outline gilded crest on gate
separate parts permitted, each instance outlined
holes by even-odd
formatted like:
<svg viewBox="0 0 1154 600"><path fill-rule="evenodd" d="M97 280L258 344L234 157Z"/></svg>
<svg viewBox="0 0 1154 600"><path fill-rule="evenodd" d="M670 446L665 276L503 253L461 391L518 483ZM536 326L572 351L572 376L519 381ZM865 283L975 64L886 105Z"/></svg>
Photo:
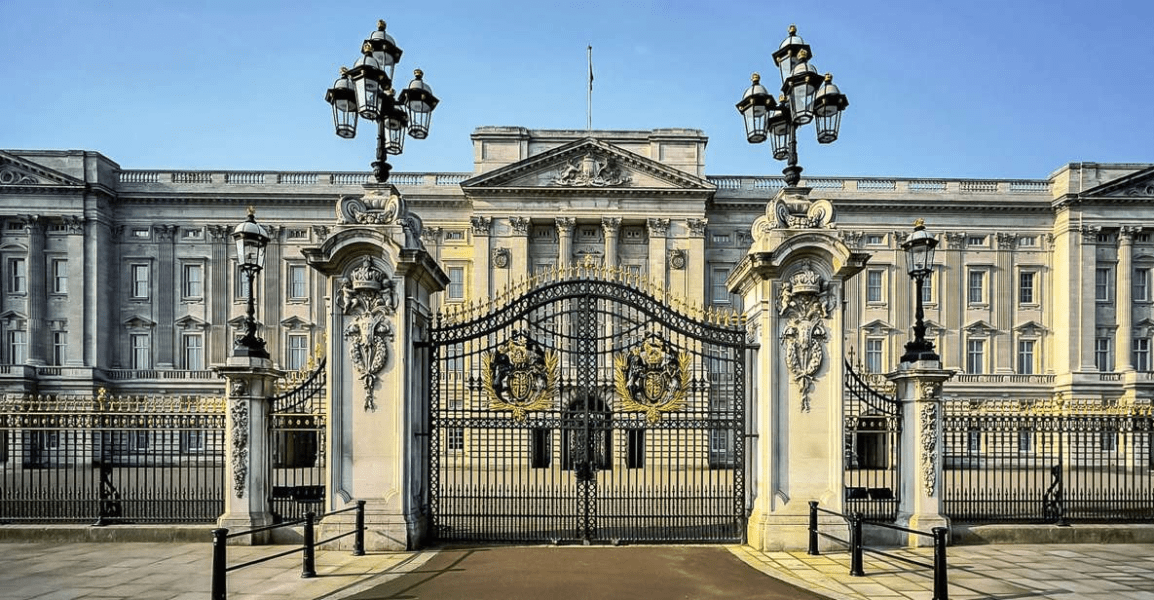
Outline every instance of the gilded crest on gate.
<svg viewBox="0 0 1154 600"><path fill-rule="evenodd" d="M525 422L527 412L551 409L557 387L559 358L554 350L546 350L522 332L518 332L496 349L483 355L483 384L489 398L489 409L496 411L512 411L514 421Z"/></svg>
<svg viewBox="0 0 1154 600"><path fill-rule="evenodd" d="M617 395L621 398L621 410L627 412L645 412L647 421L653 424L659 420L661 413L680 410L684 406L690 382L690 366L692 359L688 352L678 351L656 333L649 333L639 347L617 354L614 359L615 367L615 386Z"/></svg>

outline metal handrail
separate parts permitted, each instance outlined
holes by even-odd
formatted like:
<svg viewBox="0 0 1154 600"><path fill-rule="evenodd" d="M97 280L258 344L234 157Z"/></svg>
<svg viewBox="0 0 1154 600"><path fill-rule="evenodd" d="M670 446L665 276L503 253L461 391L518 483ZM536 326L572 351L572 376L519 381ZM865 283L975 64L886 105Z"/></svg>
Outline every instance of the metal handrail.
<svg viewBox="0 0 1154 600"><path fill-rule="evenodd" d="M903 562L933 569L933 600L948 600L948 583L946 549L948 529L944 527L934 527L929 533L883 522L866 521L861 511L848 515L821 508L817 501L809 501L808 547L807 555L820 555L818 544L819 535L849 547L851 554L850 575L857 577L865 576L863 565L863 553L867 551L889 557ZM879 549L866 547L863 542L862 528L865 524L923 536L932 537L934 545L933 565L889 553ZM818 512L844 518L850 525L850 539L847 541L819 531L818 524Z"/></svg>
<svg viewBox="0 0 1154 600"><path fill-rule="evenodd" d="M355 506L321 515L321 518L356 510L355 526L353 530L319 541L315 541L314 525L316 518L315 512L308 512L304 518L232 533L226 528L212 529L213 545L211 595L212 600L227 600L227 573L236 570L299 552L303 553L301 578L316 577L315 562L315 546L326 543L354 534L353 556L361 556L365 555L364 546L364 500L358 500ZM229 539L296 525L301 523L305 524L302 547L289 550L251 560L237 565L227 566L227 540Z"/></svg>

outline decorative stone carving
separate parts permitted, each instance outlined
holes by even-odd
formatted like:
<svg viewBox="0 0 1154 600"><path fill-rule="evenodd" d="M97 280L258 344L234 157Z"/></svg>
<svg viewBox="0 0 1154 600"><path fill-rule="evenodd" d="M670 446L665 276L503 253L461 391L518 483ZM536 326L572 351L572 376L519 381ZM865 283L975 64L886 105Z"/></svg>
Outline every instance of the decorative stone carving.
<svg viewBox="0 0 1154 600"><path fill-rule="evenodd" d="M1121 240L1126 240L1133 241L1135 236L1139 234L1143 231L1143 227L1139 226L1121 226L1119 232L1119 236Z"/></svg>
<svg viewBox="0 0 1154 600"><path fill-rule="evenodd" d="M832 228L835 216L834 206L828 199L809 200L806 194L784 194L773 199L767 207L766 215L770 223L770 229L809 229Z"/></svg>
<svg viewBox="0 0 1154 600"><path fill-rule="evenodd" d="M83 234L84 230L85 219L80 216L67 215L60 218L66 233L72 235Z"/></svg>
<svg viewBox="0 0 1154 600"><path fill-rule="evenodd" d="M604 232L607 236L618 232L621 224L621 217L602 217L602 227Z"/></svg>
<svg viewBox="0 0 1154 600"><path fill-rule="evenodd" d="M337 222L341 224L390 224L395 222L407 212L403 198L396 190L390 186L383 189L370 189L363 197L341 196L337 204Z"/></svg>
<svg viewBox="0 0 1154 600"><path fill-rule="evenodd" d="M691 218L687 220L687 226L691 237L701 238L705 237L708 220L704 219Z"/></svg>
<svg viewBox="0 0 1154 600"><path fill-rule="evenodd" d="M751 233L743 229L735 231L735 239L738 245L742 247L748 246L752 243L753 239Z"/></svg>
<svg viewBox="0 0 1154 600"><path fill-rule="evenodd" d="M573 217L556 217L555 220L556 227L559 235L564 234L568 235L571 234L576 225L576 219Z"/></svg>
<svg viewBox="0 0 1154 600"><path fill-rule="evenodd" d="M330 232L330 227L323 225L313 225L312 230L317 239L316 242L323 242L328 236Z"/></svg>
<svg viewBox="0 0 1154 600"><path fill-rule="evenodd" d="M999 249L1011 249L1015 246L1019 236L1013 233L1006 233L1000 232L995 235Z"/></svg>
<svg viewBox="0 0 1154 600"><path fill-rule="evenodd" d="M509 223L515 235L527 236L529 233L530 224L531 222L529 218L525 217L516 217L509 217Z"/></svg>
<svg viewBox="0 0 1154 600"><path fill-rule="evenodd" d="M687 262L686 252L681 249L670 249L668 252L668 264L670 269L677 270L681 270L685 269Z"/></svg>
<svg viewBox="0 0 1154 600"><path fill-rule="evenodd" d="M41 183L35 177L27 173L17 170L10 166L6 165L0 169L0 185L33 185Z"/></svg>
<svg viewBox="0 0 1154 600"><path fill-rule="evenodd" d="M495 268L503 269L508 268L511 258L511 254L510 249L503 247L493 249L492 254L492 263Z"/></svg>
<svg viewBox="0 0 1154 600"><path fill-rule="evenodd" d="M482 216L473 216L471 219L472 230L474 235L491 235L492 217Z"/></svg>
<svg viewBox="0 0 1154 600"><path fill-rule="evenodd" d="M572 187L600 187L625 185L631 181L631 177L620 169L614 157L608 156L596 156L592 153L587 153L582 157L571 160L563 167L557 173L549 182L553 185Z"/></svg>
<svg viewBox="0 0 1154 600"><path fill-rule="evenodd" d="M910 236L910 232L905 230L899 230L897 231L893 231L892 234L895 241L899 246L907 240Z"/></svg>
<svg viewBox="0 0 1154 600"><path fill-rule="evenodd" d="M826 284L808 261L782 283L777 305L778 314L785 318L785 325L781 337L786 365L802 396L801 412L810 412L810 401L809 394L813 387L813 382L824 361L824 346L828 338L828 330L825 321L836 306L836 300Z"/></svg>
<svg viewBox="0 0 1154 600"><path fill-rule="evenodd" d="M179 228L177 225L166 225L163 224L159 225L153 225L152 228L154 234L157 240L170 242L174 240Z"/></svg>
<svg viewBox="0 0 1154 600"><path fill-rule="evenodd" d="M343 314L352 317L343 334L351 361L366 392L364 411L375 411L374 389L380 372L388 362L391 343L395 336L395 330L389 319L395 315L398 302L395 284L385 273L374 265L372 259L366 256L358 267L353 270L350 277L343 280L337 303Z"/></svg>
<svg viewBox="0 0 1154 600"><path fill-rule="evenodd" d="M966 235L964 232L946 232L944 235L949 249L962 249L964 246Z"/></svg>
<svg viewBox="0 0 1154 600"><path fill-rule="evenodd" d="M249 459L249 413L248 398L238 398L238 396L247 396L247 382L236 380L233 385L233 395L230 407L232 445L230 458L233 471L233 483L235 496L243 499L246 487Z"/></svg>
<svg viewBox="0 0 1154 600"><path fill-rule="evenodd" d="M441 238L442 228L438 227L430 227L428 228L424 228L420 233L421 242L427 246L436 244Z"/></svg>
<svg viewBox="0 0 1154 600"><path fill-rule="evenodd" d="M1097 242L1097 237L1101 232L1101 227L1096 225L1083 225L1080 230L1084 242L1091 243Z"/></svg>
<svg viewBox="0 0 1154 600"><path fill-rule="evenodd" d="M224 241L228 239L231 232L231 228L221 225L207 225L205 228L211 240L214 242ZM123 226L118 228L123 232ZM119 235L120 231L116 234Z"/></svg>
<svg viewBox="0 0 1154 600"><path fill-rule="evenodd" d="M669 230L670 220L666 218L649 218L647 221L647 225L650 236L666 236Z"/></svg>
<svg viewBox="0 0 1154 600"><path fill-rule="evenodd" d="M938 406L936 402L922 402L919 419L921 429L920 442L920 466L924 487L923 491L928 496L934 496L936 489L936 471L935 467L938 442L936 424L937 420Z"/></svg>
<svg viewBox="0 0 1154 600"><path fill-rule="evenodd" d="M865 235L863 231L857 231L839 230L838 235L840 240L848 247L852 249L861 249L864 244Z"/></svg>

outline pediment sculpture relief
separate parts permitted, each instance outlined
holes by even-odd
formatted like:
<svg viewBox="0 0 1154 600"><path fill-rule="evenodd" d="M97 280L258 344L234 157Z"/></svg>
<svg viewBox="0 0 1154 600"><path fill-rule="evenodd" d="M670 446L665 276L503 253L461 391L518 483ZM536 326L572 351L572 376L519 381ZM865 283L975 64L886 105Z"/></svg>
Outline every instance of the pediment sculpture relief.
<svg viewBox="0 0 1154 600"><path fill-rule="evenodd" d="M601 187L625 185L631 181L631 177L626 173L622 171L614 157L597 156L591 153L587 153L583 157L570 160L549 182L553 185L572 187Z"/></svg>
<svg viewBox="0 0 1154 600"><path fill-rule="evenodd" d="M826 320L836 305L836 300L830 291L828 283L824 282L810 264L806 263L786 281L782 282L777 307L779 314L785 318L785 326L781 334L785 363L802 396L801 412L809 412L811 408L809 395L813 388L813 382L824 361L825 346L829 335Z"/></svg>

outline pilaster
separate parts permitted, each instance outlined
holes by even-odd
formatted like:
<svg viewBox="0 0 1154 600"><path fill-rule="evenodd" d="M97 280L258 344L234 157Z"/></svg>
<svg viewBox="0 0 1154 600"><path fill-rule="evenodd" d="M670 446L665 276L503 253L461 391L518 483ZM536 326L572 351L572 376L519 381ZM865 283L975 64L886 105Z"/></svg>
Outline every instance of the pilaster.
<svg viewBox="0 0 1154 600"><path fill-rule="evenodd" d="M902 467L897 525L928 533L935 527L949 527L949 519L942 514L941 496L944 483L942 478L943 456L942 428L943 412L941 397L942 384L953 376L953 370L943 370L939 361L919 361L914 363L902 362L897 370L887 375L888 379L896 384L898 396L902 406L902 423L900 445L900 463ZM907 543L911 546L932 546L932 538L909 533Z"/></svg>
<svg viewBox="0 0 1154 600"><path fill-rule="evenodd" d="M668 237L671 221L667 218L648 218L647 223L649 245L648 250L648 265L647 269L649 278L652 284L660 289L667 289L667 281L665 265L667 259Z"/></svg>
<svg viewBox="0 0 1154 600"><path fill-rule="evenodd" d="M25 229L29 232L28 255L26 262L27 274L28 314L27 345L28 349L27 364L40 366L46 364L47 348L51 335L46 321L47 295L47 266L45 258L45 243L46 223L41 215L25 216Z"/></svg>
<svg viewBox="0 0 1154 600"><path fill-rule="evenodd" d="M175 335L173 327L168 325L175 321L175 309L177 288L175 284L175 271L174 248L176 235L179 228L177 225L154 225L152 229L157 242L157 279L155 307L157 323L155 343L156 368L161 369L173 369L176 365Z"/></svg>
<svg viewBox="0 0 1154 600"><path fill-rule="evenodd" d="M1116 299L1117 331L1117 353L1115 370L1128 372L1135 370L1132 354L1133 324L1133 301L1132 294L1133 282L1133 248L1134 236L1141 231L1141 227L1121 227L1119 234L1119 261L1117 271Z"/></svg>

